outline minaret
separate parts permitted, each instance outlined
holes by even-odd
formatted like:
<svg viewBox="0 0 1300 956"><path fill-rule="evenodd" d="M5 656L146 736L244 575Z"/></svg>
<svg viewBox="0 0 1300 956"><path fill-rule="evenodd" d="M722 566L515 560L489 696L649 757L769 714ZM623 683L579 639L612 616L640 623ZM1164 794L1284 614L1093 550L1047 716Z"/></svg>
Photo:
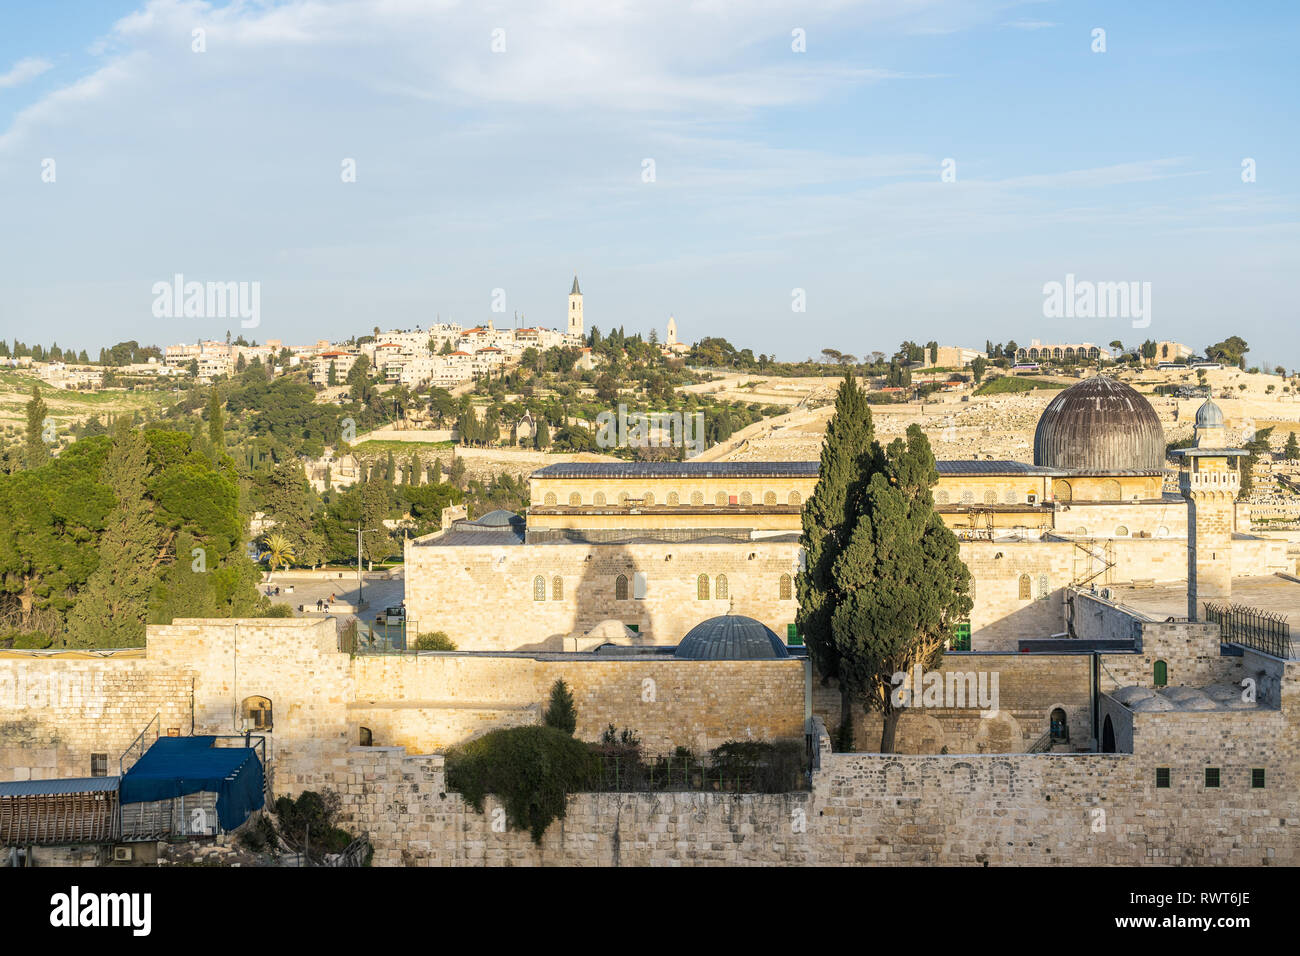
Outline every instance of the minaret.
<svg viewBox="0 0 1300 956"><path fill-rule="evenodd" d="M569 304L568 325L567 329L569 335L581 338L585 336L583 312L583 297L579 286L578 279L575 272L573 284L568 298Z"/></svg>
<svg viewBox="0 0 1300 956"><path fill-rule="evenodd" d="M1250 454L1245 450L1228 448L1223 411L1208 398L1197 411L1193 447L1173 450L1172 454L1182 457L1179 478L1181 491L1188 504L1188 619L1202 621L1204 602L1229 603L1232 591L1232 537L1235 520L1235 505L1240 486L1239 468L1234 460Z"/></svg>
<svg viewBox="0 0 1300 956"><path fill-rule="evenodd" d="M677 343L677 326L674 317L670 315L667 325L666 341L665 342L666 346L671 347Z"/></svg>

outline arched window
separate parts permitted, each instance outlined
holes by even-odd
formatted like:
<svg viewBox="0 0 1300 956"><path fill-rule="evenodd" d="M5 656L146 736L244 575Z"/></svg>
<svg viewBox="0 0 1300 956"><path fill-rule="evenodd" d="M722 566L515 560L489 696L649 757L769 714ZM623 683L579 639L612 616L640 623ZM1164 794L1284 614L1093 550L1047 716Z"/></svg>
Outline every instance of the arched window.
<svg viewBox="0 0 1300 956"><path fill-rule="evenodd" d="M770 491L765 493L763 503L766 506L775 506L777 503L777 496L775 492Z"/></svg>
<svg viewBox="0 0 1300 956"><path fill-rule="evenodd" d="M581 496L579 492L574 492L569 495L568 502L570 506L581 506Z"/></svg>
<svg viewBox="0 0 1300 956"><path fill-rule="evenodd" d="M1031 589L1031 577L1027 574L1022 574L1019 578L1019 591L1018 596L1020 600L1030 600L1032 596Z"/></svg>
<svg viewBox="0 0 1300 956"><path fill-rule="evenodd" d="M1078 537L1086 537L1088 534L1088 530L1085 526L1080 526L1075 529L1075 535Z"/></svg>
<svg viewBox="0 0 1300 956"><path fill-rule="evenodd" d="M602 492L596 492L593 497L593 504L597 506L604 506L606 503L606 495Z"/></svg>
<svg viewBox="0 0 1300 956"><path fill-rule="evenodd" d="M1122 492L1120 484L1116 479L1108 479L1102 483L1100 492L1101 500L1110 501L1117 501L1122 499Z"/></svg>
<svg viewBox="0 0 1300 956"><path fill-rule="evenodd" d="M552 580L552 600L563 600L563 582L561 576L554 576Z"/></svg>
<svg viewBox="0 0 1300 956"><path fill-rule="evenodd" d="M534 601L544 601L546 594L546 583L543 576L537 575L534 579L533 585L534 591Z"/></svg>
<svg viewBox="0 0 1300 956"><path fill-rule="evenodd" d="M620 574L616 577L615 586L615 594L616 600L628 600L628 579L626 575Z"/></svg>
<svg viewBox="0 0 1300 956"><path fill-rule="evenodd" d="M962 493L961 502L964 504L974 504L974 495L972 491L967 490Z"/></svg>
<svg viewBox="0 0 1300 956"><path fill-rule="evenodd" d="M984 503L992 505L997 503L997 495L995 490L986 490L984 494Z"/></svg>
<svg viewBox="0 0 1300 956"><path fill-rule="evenodd" d="M1050 583L1048 574L1040 574L1038 581L1038 593L1039 599L1046 599L1050 593Z"/></svg>
<svg viewBox="0 0 1300 956"><path fill-rule="evenodd" d="M753 504L752 494L749 492L742 492L740 499L740 504L744 506L749 506Z"/></svg>
<svg viewBox="0 0 1300 956"><path fill-rule="evenodd" d="M674 491L668 494L667 503L670 506L678 506L680 501L678 492Z"/></svg>
<svg viewBox="0 0 1300 956"><path fill-rule="evenodd" d="M945 490L940 490L935 492L935 504L949 504L949 493Z"/></svg>
<svg viewBox="0 0 1300 956"><path fill-rule="evenodd" d="M796 491L790 491L788 498L788 504L794 506L800 506L802 502L800 493Z"/></svg>
<svg viewBox="0 0 1300 956"><path fill-rule="evenodd" d="M728 582L725 574L720 574L716 576L715 587L715 599L724 600L729 597L728 588Z"/></svg>
<svg viewBox="0 0 1300 956"><path fill-rule="evenodd" d="M792 579L789 574L784 574L780 576L779 585L779 600L791 600L793 596Z"/></svg>
<svg viewBox="0 0 1300 956"><path fill-rule="evenodd" d="M697 579L697 600L709 600L709 577L705 574L700 574Z"/></svg>
<svg viewBox="0 0 1300 956"><path fill-rule="evenodd" d="M1169 531L1168 527L1161 525L1156 528L1155 535L1158 538L1165 538L1169 536Z"/></svg>
<svg viewBox="0 0 1300 956"><path fill-rule="evenodd" d="M271 731L273 726L272 703L268 698L257 696L251 696L243 700L241 707L241 716L246 722L245 727L250 730L263 731Z"/></svg>
<svg viewBox="0 0 1300 956"><path fill-rule="evenodd" d="M653 506L655 503L655 497L654 492L648 491L643 494L643 504L647 506Z"/></svg>
<svg viewBox="0 0 1300 956"><path fill-rule="evenodd" d="M359 727L359 745L365 747L373 746L373 735L371 729L366 727Z"/></svg>
<svg viewBox="0 0 1300 956"><path fill-rule="evenodd" d="M1072 489L1070 483L1064 480L1058 479L1053 482L1053 493L1055 500L1060 501L1068 502L1072 500Z"/></svg>
<svg viewBox="0 0 1300 956"><path fill-rule="evenodd" d="M1115 535L1118 537L1127 537L1129 534L1129 530L1127 526L1121 525L1116 528Z"/></svg>
<svg viewBox="0 0 1300 956"><path fill-rule="evenodd" d="M1159 687L1167 686L1168 680L1168 671L1167 662L1163 660L1158 660L1154 662L1153 673L1153 682L1154 686Z"/></svg>
<svg viewBox="0 0 1300 956"><path fill-rule="evenodd" d="M1009 504L1014 504L1018 503L1019 497L1016 491L1010 489L1005 492L1004 499L1004 503Z"/></svg>
<svg viewBox="0 0 1300 956"><path fill-rule="evenodd" d="M629 497L626 491L619 492L617 500L619 505L627 505Z"/></svg>
<svg viewBox="0 0 1300 956"><path fill-rule="evenodd" d="M691 504L694 506L702 506L704 502L703 493L698 491L691 493Z"/></svg>
<svg viewBox="0 0 1300 956"><path fill-rule="evenodd" d="M553 506L557 504L556 494L548 492L544 497L544 504L547 506Z"/></svg>
<svg viewBox="0 0 1300 956"><path fill-rule="evenodd" d="M721 491L716 493L715 498L715 504L720 507L728 505L728 495L724 492Z"/></svg>

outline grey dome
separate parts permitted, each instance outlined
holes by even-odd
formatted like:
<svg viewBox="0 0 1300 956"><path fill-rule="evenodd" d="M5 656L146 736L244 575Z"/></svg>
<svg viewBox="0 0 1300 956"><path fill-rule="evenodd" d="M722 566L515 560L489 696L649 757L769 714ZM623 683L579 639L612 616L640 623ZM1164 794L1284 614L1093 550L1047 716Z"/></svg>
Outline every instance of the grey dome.
<svg viewBox="0 0 1300 956"><path fill-rule="evenodd" d="M1162 474L1164 469L1165 437L1158 416L1148 401L1131 387L1103 375L1097 375L1067 388L1049 403L1039 420L1034 441L1034 464L1078 474L1109 475L1124 473Z"/></svg>
<svg viewBox="0 0 1300 956"><path fill-rule="evenodd" d="M744 660L789 658L789 653L783 641L769 628L760 622L749 617L728 614L706 620L692 627L673 653L676 658L698 660Z"/></svg>
<svg viewBox="0 0 1300 956"><path fill-rule="evenodd" d="M487 513L469 523L480 527L499 528L507 527L524 521L521 517L510 511L502 509L498 509Z"/></svg>
<svg viewBox="0 0 1300 956"><path fill-rule="evenodd" d="M1195 425L1200 428L1211 427L1225 427L1225 417L1219 406L1208 398L1200 407L1197 412Z"/></svg>

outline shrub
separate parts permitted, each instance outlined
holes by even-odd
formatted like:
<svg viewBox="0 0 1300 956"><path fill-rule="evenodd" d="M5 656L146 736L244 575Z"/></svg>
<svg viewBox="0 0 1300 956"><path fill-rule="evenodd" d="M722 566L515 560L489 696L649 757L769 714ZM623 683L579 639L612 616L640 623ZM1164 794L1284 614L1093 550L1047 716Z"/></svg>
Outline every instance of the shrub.
<svg viewBox="0 0 1300 956"><path fill-rule="evenodd" d="M0 647L16 649L45 649L50 647L53 642L52 638L43 633L34 631L29 632L14 630L0 633Z"/></svg>
<svg viewBox="0 0 1300 956"><path fill-rule="evenodd" d="M445 632L437 631L424 633L417 636L415 644L415 650L440 651L456 651L456 645Z"/></svg>
<svg viewBox="0 0 1300 956"><path fill-rule="evenodd" d="M296 800L288 797L279 797L274 807L280 837L298 851L307 845L311 859L319 861L326 854L342 852L352 841L352 834L333 825L341 799L333 792L320 793L306 790Z"/></svg>
<svg viewBox="0 0 1300 956"><path fill-rule="evenodd" d="M258 616L265 618L289 618L293 616L292 608L286 604L271 604L271 606Z"/></svg>
<svg viewBox="0 0 1300 956"><path fill-rule="evenodd" d="M713 769L718 772L722 780L735 779L737 789L750 789L762 793L778 793L797 788L801 777L806 768L804 747L794 741L780 741L773 743L750 741L729 741L711 751Z"/></svg>
<svg viewBox="0 0 1300 956"><path fill-rule="evenodd" d="M538 844L553 818L564 819L568 794L589 788L599 775L600 763L588 745L555 728L547 726L525 726L494 731L446 752L446 777L449 788L459 792L477 812L483 813L486 794L498 795L504 804L508 827L529 831L534 842Z"/></svg>
<svg viewBox="0 0 1300 956"><path fill-rule="evenodd" d="M551 727L571 735L575 733L577 715L572 695L564 680L556 680L551 689L549 704L545 712L543 719L545 726Z"/></svg>

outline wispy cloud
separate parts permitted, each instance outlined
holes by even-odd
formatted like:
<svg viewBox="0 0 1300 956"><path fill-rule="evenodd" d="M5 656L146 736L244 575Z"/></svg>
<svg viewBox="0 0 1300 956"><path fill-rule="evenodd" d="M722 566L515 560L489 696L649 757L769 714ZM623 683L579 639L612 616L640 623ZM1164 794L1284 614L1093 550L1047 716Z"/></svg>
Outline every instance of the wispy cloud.
<svg viewBox="0 0 1300 956"><path fill-rule="evenodd" d="M0 75L0 89L16 87L37 77L51 69L52 65L49 61L33 57L20 60L7 72Z"/></svg>
<svg viewBox="0 0 1300 956"><path fill-rule="evenodd" d="M1007 22L1002 25L1005 27L1027 31L1033 31L1050 28L1060 25L1054 22L1022 18L1017 20Z"/></svg>

